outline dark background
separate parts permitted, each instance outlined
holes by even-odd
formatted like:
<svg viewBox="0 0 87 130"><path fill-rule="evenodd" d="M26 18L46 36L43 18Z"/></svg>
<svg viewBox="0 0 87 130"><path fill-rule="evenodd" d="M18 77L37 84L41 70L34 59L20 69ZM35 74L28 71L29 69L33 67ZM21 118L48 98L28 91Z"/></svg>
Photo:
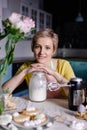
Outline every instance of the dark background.
<svg viewBox="0 0 87 130"><path fill-rule="evenodd" d="M65 47L63 46L70 47L70 43L72 48L85 49L87 48L87 0L58 0L54 1L50 0L44 0L44 10L52 14L53 17L52 22L52 27L56 33L58 33L60 39L59 46L60 47ZM82 12L81 13L84 19L84 22L76 22L75 20L76 16L77 18L78 12Z"/></svg>

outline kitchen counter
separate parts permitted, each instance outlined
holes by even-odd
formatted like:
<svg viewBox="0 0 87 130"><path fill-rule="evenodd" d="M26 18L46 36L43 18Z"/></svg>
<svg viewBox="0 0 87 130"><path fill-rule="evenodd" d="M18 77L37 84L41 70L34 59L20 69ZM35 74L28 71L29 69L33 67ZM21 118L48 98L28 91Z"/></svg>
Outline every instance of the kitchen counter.
<svg viewBox="0 0 87 130"><path fill-rule="evenodd" d="M34 59L34 57L21 57L17 58L14 58L13 63L17 63L29 61L33 61Z"/></svg>
<svg viewBox="0 0 87 130"><path fill-rule="evenodd" d="M60 57L67 58L65 57L69 58L72 58L85 59L87 58L87 49L80 49L66 48L58 48L58 50L56 54L55 55L56 57Z"/></svg>

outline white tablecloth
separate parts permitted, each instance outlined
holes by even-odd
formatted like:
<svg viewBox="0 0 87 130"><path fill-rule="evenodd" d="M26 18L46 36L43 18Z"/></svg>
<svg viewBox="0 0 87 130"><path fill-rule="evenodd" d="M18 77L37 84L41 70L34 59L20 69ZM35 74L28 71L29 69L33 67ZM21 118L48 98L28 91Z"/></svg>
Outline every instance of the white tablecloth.
<svg viewBox="0 0 87 130"><path fill-rule="evenodd" d="M75 113L74 111L70 111L68 108L68 102L67 100L59 99L50 99L46 100L43 102L32 102L27 99L17 97L13 97L12 100L14 102L16 102L17 106L17 110L14 110L16 111L20 111L25 108L26 108L27 104L29 103L29 104L34 106L38 108L43 112L52 117L57 116L55 115L60 115L64 117L66 117L66 119L70 121L77 120L76 118L75 117ZM54 121L53 125L49 128L46 129L48 130L70 130L72 129L68 126L66 124ZM79 120L78 118L78 121L84 122L85 124L86 129L87 127L87 121L83 120ZM21 130L25 130L27 129L21 128L18 129ZM7 113L13 113L14 111L10 111Z"/></svg>

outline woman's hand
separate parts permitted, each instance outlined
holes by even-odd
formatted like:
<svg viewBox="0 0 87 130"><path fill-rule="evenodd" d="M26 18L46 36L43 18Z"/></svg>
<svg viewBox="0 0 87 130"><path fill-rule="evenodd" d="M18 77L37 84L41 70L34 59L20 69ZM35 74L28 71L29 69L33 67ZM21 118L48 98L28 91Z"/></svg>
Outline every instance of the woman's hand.
<svg viewBox="0 0 87 130"><path fill-rule="evenodd" d="M50 68L43 64L37 63L36 64L32 64L30 68L30 71L40 71L45 72L45 73L50 75L54 75L54 70Z"/></svg>
<svg viewBox="0 0 87 130"><path fill-rule="evenodd" d="M37 63L33 64L28 68L28 69L27 73L31 73L37 71L41 71L46 73L46 77L48 81L48 82L53 81L55 82L56 81L60 83L60 84L63 83L67 83L68 81L68 80L64 78L64 77L54 70L50 68L43 64Z"/></svg>
<svg viewBox="0 0 87 130"><path fill-rule="evenodd" d="M27 74L30 73L32 73L36 71L40 71L45 72L40 66L41 65L33 64L28 68L27 69Z"/></svg>
<svg viewBox="0 0 87 130"><path fill-rule="evenodd" d="M55 77L54 76L55 71L46 66L47 65L37 63L36 64L32 64L28 71L30 72L28 73L31 73L35 71L41 71L45 73L46 74L46 78L48 82L57 82Z"/></svg>

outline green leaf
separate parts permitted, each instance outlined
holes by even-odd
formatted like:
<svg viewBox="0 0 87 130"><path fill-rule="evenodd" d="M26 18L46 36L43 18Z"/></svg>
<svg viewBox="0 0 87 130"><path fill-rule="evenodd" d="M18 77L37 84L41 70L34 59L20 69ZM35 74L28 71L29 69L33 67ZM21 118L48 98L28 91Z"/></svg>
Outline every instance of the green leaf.
<svg viewBox="0 0 87 130"><path fill-rule="evenodd" d="M9 39L8 39L5 45L6 55L8 54L9 50Z"/></svg>

